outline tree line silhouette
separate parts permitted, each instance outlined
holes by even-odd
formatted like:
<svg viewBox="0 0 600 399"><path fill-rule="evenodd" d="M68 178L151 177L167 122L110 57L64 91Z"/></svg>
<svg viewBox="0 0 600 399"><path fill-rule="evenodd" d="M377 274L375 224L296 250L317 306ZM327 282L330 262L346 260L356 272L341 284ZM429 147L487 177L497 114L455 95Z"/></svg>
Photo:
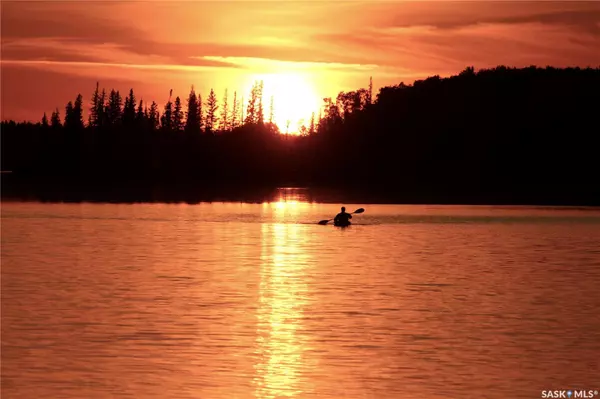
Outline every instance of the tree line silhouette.
<svg viewBox="0 0 600 399"><path fill-rule="evenodd" d="M264 115L262 82L256 82L245 105L235 92L229 107L227 91L220 102L212 89L204 103L193 87L184 103L178 96L172 102L172 91L161 111L155 101L148 105L136 99L133 88L123 100L118 90L107 93L98 83L88 106L80 95L66 105L63 121L58 109L38 123L2 122L2 170L13 171L9 180L21 188L56 191L58 186L72 190L94 187L118 198L117 185L134 191L143 187L170 187L174 196L185 196L218 186L248 187L293 185L339 187L390 201L415 202L600 204L598 146L600 134L600 68L512 68L503 66L475 71L472 66L449 78L434 77L382 88L373 99L372 86L338 94L337 98L325 98L320 115L313 114L308 125L300 127L300 135L284 135L272 121L277 105L271 97L268 115ZM83 108L89 106L88 122L83 121Z"/></svg>

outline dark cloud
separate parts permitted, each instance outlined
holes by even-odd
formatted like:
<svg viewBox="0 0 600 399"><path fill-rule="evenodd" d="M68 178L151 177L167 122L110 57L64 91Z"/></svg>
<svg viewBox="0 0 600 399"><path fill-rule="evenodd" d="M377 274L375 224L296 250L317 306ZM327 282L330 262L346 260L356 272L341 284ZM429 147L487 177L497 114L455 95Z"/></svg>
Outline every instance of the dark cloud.
<svg viewBox="0 0 600 399"><path fill-rule="evenodd" d="M108 41L113 42L121 40L143 40L142 32L132 27L116 24L108 20L104 20L84 12L76 3L68 2L23 2L9 2L2 5L2 24L1 28L2 40L8 42L21 39L50 38L69 38L92 44L99 44ZM69 8L63 6L68 3L72 3Z"/></svg>
<svg viewBox="0 0 600 399"><path fill-rule="evenodd" d="M482 24L512 24L539 23L549 25L564 25L574 30L600 36L600 2L531 2L527 1L507 2L495 1L497 2L451 2L447 4L436 2L421 5L418 9L405 10L403 5L397 5L393 13L393 17L387 19L386 27L404 27L427 26L443 30L457 29Z"/></svg>
<svg viewBox="0 0 600 399"><path fill-rule="evenodd" d="M4 60L37 61L73 62L94 62L99 60L97 58L84 55L70 51L48 47L38 46L12 46L2 45L2 56Z"/></svg>

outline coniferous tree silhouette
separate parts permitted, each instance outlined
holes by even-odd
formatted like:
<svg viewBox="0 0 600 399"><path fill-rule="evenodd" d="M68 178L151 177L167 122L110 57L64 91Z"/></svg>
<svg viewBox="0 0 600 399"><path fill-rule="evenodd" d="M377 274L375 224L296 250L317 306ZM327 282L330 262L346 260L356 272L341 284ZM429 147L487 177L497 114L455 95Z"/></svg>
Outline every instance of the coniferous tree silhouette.
<svg viewBox="0 0 600 399"><path fill-rule="evenodd" d="M95 90L92 96L89 116L88 121L88 126L94 127L98 127L100 125L99 120L101 112L102 113L100 108L104 106L104 103L100 104L101 99L100 95L99 86L99 82L97 82Z"/></svg>
<svg viewBox="0 0 600 399"><path fill-rule="evenodd" d="M230 130L229 110L228 107L228 91L229 90L225 89L223 98L222 103L221 109L220 130L222 131L226 131Z"/></svg>
<svg viewBox="0 0 600 399"><path fill-rule="evenodd" d="M149 127L152 131L158 130L159 126L160 117L158 109L158 105L154 100L151 104L150 108L148 111L148 116L147 116Z"/></svg>
<svg viewBox="0 0 600 399"><path fill-rule="evenodd" d="M140 129L144 129L145 125L145 117L146 115L144 106L143 101L143 99L140 99L140 101L138 105L136 114L135 119L136 124Z"/></svg>
<svg viewBox="0 0 600 399"><path fill-rule="evenodd" d="M269 124L273 125L274 124L275 112L274 100L274 96L272 95L270 99L269 114Z"/></svg>
<svg viewBox="0 0 600 399"><path fill-rule="evenodd" d="M205 132L205 133L210 134L214 133L215 128L217 123L217 112L218 108L217 99L213 89L211 89L205 105L206 105Z"/></svg>
<svg viewBox="0 0 600 399"><path fill-rule="evenodd" d="M257 103L258 103L256 111L257 112L256 119L255 117L256 121L259 125L264 125L264 120L263 99L263 90L264 84L262 80L258 83L257 88L256 96L257 98Z"/></svg>
<svg viewBox="0 0 600 399"><path fill-rule="evenodd" d="M96 112L95 110L96 117L95 126L98 127L104 126L108 124L108 114L107 109L108 111L107 97L105 89L103 88L101 93L97 99L96 106Z"/></svg>
<svg viewBox="0 0 600 399"><path fill-rule="evenodd" d="M200 134L202 126L201 123L201 107L199 102L199 98L196 94L193 86L192 86L187 102L186 121L185 128L185 132L189 134Z"/></svg>
<svg viewBox="0 0 600 399"><path fill-rule="evenodd" d="M319 108L319 113L317 121L317 125L321 123L322 117L322 108L323 107Z"/></svg>
<svg viewBox="0 0 600 399"><path fill-rule="evenodd" d="M298 132L301 136L305 136L308 135L309 129L305 126L304 121L302 118L298 123L299 129L298 128Z"/></svg>
<svg viewBox="0 0 600 399"><path fill-rule="evenodd" d="M161 121L161 128L165 131L173 131L173 103L171 102L172 92L171 88L168 101L164 107L164 111L160 119Z"/></svg>
<svg viewBox="0 0 600 399"><path fill-rule="evenodd" d="M73 102L69 101L66 106L65 109L64 126L71 129L74 127L73 114Z"/></svg>
<svg viewBox="0 0 600 399"><path fill-rule="evenodd" d="M173 120L172 124L175 131L182 131L184 128L184 121L183 123L184 115L181 100L179 96L177 96L175 100L173 114Z"/></svg>
<svg viewBox="0 0 600 399"><path fill-rule="evenodd" d="M83 98L81 94L79 94L76 99L74 103L73 110L73 118L74 126L78 129L83 129L84 125L83 118Z"/></svg>
<svg viewBox="0 0 600 399"><path fill-rule="evenodd" d="M106 111L107 115L107 121L109 125L119 125L122 123L123 105L122 98L119 92L112 89L110 94Z"/></svg>
<svg viewBox="0 0 600 399"><path fill-rule="evenodd" d="M83 102L81 94L79 94L76 99L75 102L69 101L66 107L64 126L70 130L76 130L83 129L84 125L83 121L82 108L82 102Z"/></svg>
<svg viewBox="0 0 600 399"><path fill-rule="evenodd" d="M130 89L129 94L125 99L125 103L123 111L123 125L127 127L131 127L135 125L136 117L136 99L134 94L133 89Z"/></svg>
<svg viewBox="0 0 600 399"><path fill-rule="evenodd" d="M247 105L246 114L244 121L245 124L252 124L257 123L258 119L257 117L258 97L258 85L256 81L252 87L250 94L250 98Z"/></svg>
<svg viewBox="0 0 600 399"><path fill-rule="evenodd" d="M42 127L46 128L49 127L49 123L46 112L44 112L41 122Z"/></svg>
<svg viewBox="0 0 600 399"><path fill-rule="evenodd" d="M239 123L240 119L238 118L239 110L239 104L237 98L237 91L234 91L232 108L231 119L231 130L236 129L239 125Z"/></svg>
<svg viewBox="0 0 600 399"><path fill-rule="evenodd" d="M242 125L246 124L246 121L244 115L244 99L243 95L242 95L240 103L240 115L239 122L240 120L240 125Z"/></svg>
<svg viewBox="0 0 600 399"><path fill-rule="evenodd" d="M62 126L60 115L58 108L56 108L51 115L51 127L56 129L57 128L61 128Z"/></svg>

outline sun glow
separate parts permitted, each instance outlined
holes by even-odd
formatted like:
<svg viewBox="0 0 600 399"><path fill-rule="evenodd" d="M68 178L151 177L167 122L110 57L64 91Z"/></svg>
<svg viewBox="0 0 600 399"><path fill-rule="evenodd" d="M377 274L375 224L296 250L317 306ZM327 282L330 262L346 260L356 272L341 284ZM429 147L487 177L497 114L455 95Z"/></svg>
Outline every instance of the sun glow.
<svg viewBox="0 0 600 399"><path fill-rule="evenodd" d="M272 97L274 104L273 121L279 128L282 133L298 134L302 125L309 129L311 117L313 112L315 113L315 124L321 106L322 100L317 93L307 74L299 72L287 72L283 73L274 73L254 75L249 83L245 92L249 92L255 81L263 81L263 105L265 122L270 120L270 106ZM243 107L247 106L246 99Z"/></svg>

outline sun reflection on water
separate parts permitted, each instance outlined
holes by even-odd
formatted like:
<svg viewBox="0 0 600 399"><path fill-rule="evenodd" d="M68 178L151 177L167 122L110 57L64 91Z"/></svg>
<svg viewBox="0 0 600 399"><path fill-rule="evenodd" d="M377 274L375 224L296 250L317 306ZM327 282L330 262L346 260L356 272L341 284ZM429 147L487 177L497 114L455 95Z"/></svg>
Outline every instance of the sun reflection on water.
<svg viewBox="0 0 600 399"><path fill-rule="evenodd" d="M260 285L258 316L256 376L254 380L257 398L295 397L303 392L301 373L305 367L302 356L305 349L305 337L301 333L303 313L307 300L307 287L305 270L308 262L308 255L302 251L299 244L303 239L303 233L298 225L290 224L262 224L262 259Z"/></svg>

